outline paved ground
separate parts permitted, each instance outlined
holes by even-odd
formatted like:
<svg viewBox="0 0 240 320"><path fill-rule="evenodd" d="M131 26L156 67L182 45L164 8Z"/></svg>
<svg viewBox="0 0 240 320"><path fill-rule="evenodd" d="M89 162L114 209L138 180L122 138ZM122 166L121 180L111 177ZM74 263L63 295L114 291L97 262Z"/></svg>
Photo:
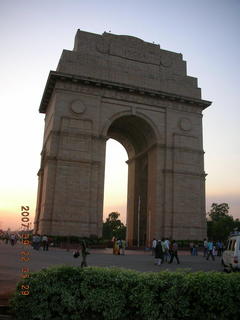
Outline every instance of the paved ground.
<svg viewBox="0 0 240 320"><path fill-rule="evenodd" d="M37 251L32 249L31 247L27 248L30 253L30 261L26 263L22 263L20 260L23 247L22 245L18 244L13 247L0 242L0 304L4 303L4 298L14 291L17 282L19 281L21 273L21 268L25 266L29 267L30 272L38 271L44 268L55 265L60 265L79 266L81 262L81 257L77 259L73 258L73 251L68 251L56 248L52 248L48 251ZM179 252L180 265L178 265L175 260L172 264L165 263L160 266L154 265L154 258L149 251L145 251L126 250L126 256L118 256L112 255L112 249L96 249L94 250L90 250L91 253L88 257L88 266L100 266L104 267L115 266L128 269L133 269L142 272L158 272L165 270L175 271L181 269L188 269L192 271L223 271L220 258L216 257L215 261L210 260L208 261L201 255L193 257L189 255L189 252Z"/></svg>

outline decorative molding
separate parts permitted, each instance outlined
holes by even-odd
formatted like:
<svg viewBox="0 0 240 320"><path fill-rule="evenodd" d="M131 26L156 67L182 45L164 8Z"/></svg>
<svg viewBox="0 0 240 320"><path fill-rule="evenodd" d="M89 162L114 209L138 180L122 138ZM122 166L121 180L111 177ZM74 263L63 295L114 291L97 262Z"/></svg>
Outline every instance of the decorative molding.
<svg viewBox="0 0 240 320"><path fill-rule="evenodd" d="M79 99L75 100L73 100L70 105L70 107L69 105L71 111L75 114L83 114L85 112L86 108L86 107L83 102Z"/></svg>
<svg viewBox="0 0 240 320"><path fill-rule="evenodd" d="M179 125L180 129L182 129L184 131L191 131L192 127L192 123L190 119L186 118L181 118L179 121Z"/></svg>
<svg viewBox="0 0 240 320"><path fill-rule="evenodd" d="M127 90L113 90L113 86L101 87L97 86L85 85L90 84L89 82L83 83L78 82L78 83L58 81L55 86L56 92L64 90L71 91L75 93L77 92L90 95L97 97L101 97L102 102L110 102L106 100L111 100L111 103L117 104L126 103L134 103L139 105L150 106L158 108L158 111L162 109L170 108L171 110L182 111L190 113L197 113L202 117L202 109L196 106L192 103L188 104L184 103L183 100L176 101L172 100L167 100L165 95L161 94L158 98L157 94L151 93L148 95L137 94L139 93L135 90L131 89Z"/></svg>
<svg viewBox="0 0 240 320"><path fill-rule="evenodd" d="M158 143L157 142L157 146L162 149L166 149L174 151L175 150L183 151L188 152L196 153L204 155L202 154L206 153L202 150L197 149L188 147L174 146L168 146L164 144Z"/></svg>
<svg viewBox="0 0 240 320"><path fill-rule="evenodd" d="M205 172L203 173L190 172L186 171L176 170L168 169L164 169L161 171L165 174L172 174L187 175L199 177L205 178L208 175Z"/></svg>
<svg viewBox="0 0 240 320"><path fill-rule="evenodd" d="M46 156L45 161L54 161L54 162L58 161L74 163L80 163L92 165L98 165L102 163L101 161L93 160L78 160L65 158L54 156Z"/></svg>
<svg viewBox="0 0 240 320"><path fill-rule="evenodd" d="M164 99L172 101L184 102L186 104L194 104L194 106L202 110L210 106L211 102L205 100L197 99L189 97L182 96L175 94L163 92L155 90L127 85L121 83L115 82L105 81L89 77L77 76L59 72L51 71L48 78L40 105L39 112L45 113L50 99L53 91L55 87L57 81L70 82L74 82L75 86L78 83L84 84L88 86L101 86L110 89L109 86L111 86L112 90L121 88L123 92L124 91L130 92L130 90L142 95L142 96L147 95L154 99L151 95L154 94L156 98L160 99Z"/></svg>

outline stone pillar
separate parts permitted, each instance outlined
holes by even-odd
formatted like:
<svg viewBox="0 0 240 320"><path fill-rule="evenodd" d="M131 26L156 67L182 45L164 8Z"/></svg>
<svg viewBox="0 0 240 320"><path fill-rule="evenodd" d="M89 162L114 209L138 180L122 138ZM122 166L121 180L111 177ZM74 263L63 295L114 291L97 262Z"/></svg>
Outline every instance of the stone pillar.
<svg viewBox="0 0 240 320"><path fill-rule="evenodd" d="M134 219L135 201L134 203L135 193L135 160L130 160L132 161L127 161L128 167L128 182L127 201L127 221L126 219L127 227L127 237L128 243L131 247L133 245L134 235L133 231L134 229Z"/></svg>
<svg viewBox="0 0 240 320"><path fill-rule="evenodd" d="M88 237L92 235L100 237L102 232L103 193L105 162L105 153L106 139L101 137L95 133L95 126L94 119L89 117L85 112L81 102L76 103L76 99L79 95L72 97L72 94L64 92L65 99L62 98L62 93L56 91L55 98L52 102L47 111L45 132L41 165L41 173L39 177L39 190L36 219L35 222L35 231L42 234L46 233L50 235L69 235L84 236ZM98 111L98 105L94 103L93 107Z"/></svg>

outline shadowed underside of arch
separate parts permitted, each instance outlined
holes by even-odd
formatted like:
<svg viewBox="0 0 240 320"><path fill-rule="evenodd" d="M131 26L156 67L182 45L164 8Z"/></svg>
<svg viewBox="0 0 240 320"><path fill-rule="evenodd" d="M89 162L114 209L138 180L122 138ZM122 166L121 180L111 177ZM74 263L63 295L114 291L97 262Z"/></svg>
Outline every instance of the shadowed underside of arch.
<svg viewBox="0 0 240 320"><path fill-rule="evenodd" d="M150 146L156 143L156 139L154 131L151 127L146 121L139 117L131 115L127 116L123 116L115 120L108 129L107 136L116 140L122 144L125 148L128 154L129 158L135 157L140 154L147 150Z"/></svg>

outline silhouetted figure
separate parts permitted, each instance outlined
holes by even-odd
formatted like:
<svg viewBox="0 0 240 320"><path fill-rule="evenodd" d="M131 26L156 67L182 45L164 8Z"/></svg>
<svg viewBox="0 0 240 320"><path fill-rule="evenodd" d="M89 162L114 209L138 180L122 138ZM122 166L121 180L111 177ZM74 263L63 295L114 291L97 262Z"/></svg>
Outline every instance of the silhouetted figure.
<svg viewBox="0 0 240 320"><path fill-rule="evenodd" d="M207 256L208 248L208 242L206 238L204 238L204 240L203 244L204 248L203 257L206 257Z"/></svg>
<svg viewBox="0 0 240 320"><path fill-rule="evenodd" d="M15 245L16 238L15 234L11 234L10 239L12 247L13 246Z"/></svg>
<svg viewBox="0 0 240 320"><path fill-rule="evenodd" d="M45 235L43 235L42 238L43 251L48 251L49 244L48 241L48 237Z"/></svg>
<svg viewBox="0 0 240 320"><path fill-rule="evenodd" d="M157 241L154 237L153 239L152 244L152 255L155 256L155 250L157 245Z"/></svg>
<svg viewBox="0 0 240 320"><path fill-rule="evenodd" d="M155 257L156 261L155 264L160 265L163 263L164 259L164 254L162 246L162 241L160 240L158 240L157 243L155 250Z"/></svg>
<svg viewBox="0 0 240 320"><path fill-rule="evenodd" d="M170 251L171 257L169 263L172 263L174 258L175 257L177 261L178 265L180 262L179 263L178 252L178 245L176 241L174 240L173 240L170 245Z"/></svg>
<svg viewBox="0 0 240 320"><path fill-rule="evenodd" d="M87 249L85 241L83 240L81 245L82 257L81 268L86 267L87 267L87 263L86 258L89 253Z"/></svg>

